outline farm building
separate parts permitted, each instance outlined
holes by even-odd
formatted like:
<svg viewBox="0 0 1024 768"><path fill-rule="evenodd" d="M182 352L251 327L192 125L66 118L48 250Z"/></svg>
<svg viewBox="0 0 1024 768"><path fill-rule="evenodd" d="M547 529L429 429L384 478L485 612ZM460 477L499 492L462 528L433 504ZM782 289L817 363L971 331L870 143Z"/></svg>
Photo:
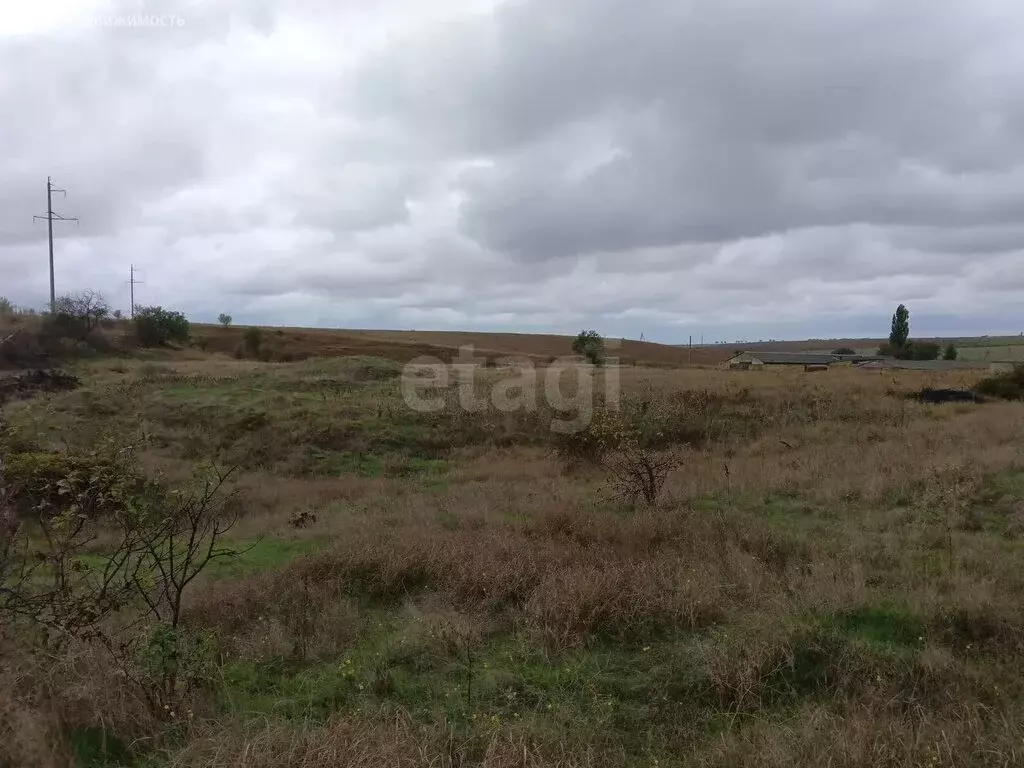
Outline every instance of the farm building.
<svg viewBox="0 0 1024 768"><path fill-rule="evenodd" d="M989 364L984 361L938 360L921 361L917 360L902 360L889 358L871 361L854 366L859 370L910 370L933 371L970 370L983 370L988 368Z"/></svg>
<svg viewBox="0 0 1024 768"><path fill-rule="evenodd" d="M860 363L876 361L882 361L888 359L883 356L877 355L864 355L854 354L850 355L840 354L835 356L841 364L850 364L855 365Z"/></svg>
<svg viewBox="0 0 1024 768"><path fill-rule="evenodd" d="M724 367L731 370L742 370L771 368L785 366L829 366L840 362L839 356L828 354L776 352L769 352L742 352L730 358L724 363Z"/></svg>

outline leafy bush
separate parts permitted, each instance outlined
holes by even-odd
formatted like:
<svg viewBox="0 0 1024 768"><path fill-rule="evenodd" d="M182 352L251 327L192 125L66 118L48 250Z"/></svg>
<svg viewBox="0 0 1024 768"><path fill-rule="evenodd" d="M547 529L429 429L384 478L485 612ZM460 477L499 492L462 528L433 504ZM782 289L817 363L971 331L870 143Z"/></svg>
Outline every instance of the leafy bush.
<svg viewBox="0 0 1024 768"><path fill-rule="evenodd" d="M915 341L909 344L910 350L910 359L924 361L935 360L939 359L940 353L943 350L939 344L932 342Z"/></svg>
<svg viewBox="0 0 1024 768"><path fill-rule="evenodd" d="M943 354L943 359L948 360L956 360L958 357L958 352L956 348L951 341L945 348Z"/></svg>
<svg viewBox="0 0 1024 768"><path fill-rule="evenodd" d="M128 495L137 492L142 486L142 479L125 472L123 468L99 453L80 455L52 452L33 451L8 454L5 460L5 479L11 490L11 501L18 513L24 516L32 515L41 508L63 509L91 518L104 516L117 509Z"/></svg>
<svg viewBox="0 0 1024 768"><path fill-rule="evenodd" d="M189 322L182 313L163 309L161 306L138 308L134 320L139 343L146 347L162 346L172 342L183 343L188 342L190 331Z"/></svg>
<svg viewBox="0 0 1024 768"><path fill-rule="evenodd" d="M572 349L574 353L584 356L589 362L595 365L600 365L604 358L604 341L600 334L595 330L584 330L579 333L572 342Z"/></svg>
<svg viewBox="0 0 1024 768"><path fill-rule="evenodd" d="M855 355L856 353L854 349L847 347L843 347L833 350L832 354L839 355Z"/></svg>
<svg viewBox="0 0 1024 768"><path fill-rule="evenodd" d="M245 354L250 357L259 357L263 337L262 330L257 327L250 327L245 330L243 337L243 346Z"/></svg>
<svg viewBox="0 0 1024 768"><path fill-rule="evenodd" d="M877 353L882 356L892 357L903 360L911 360L926 361L938 359L942 350L941 346L935 342L915 341L911 340L904 343L902 347L896 349L890 344L884 344L879 347Z"/></svg>
<svg viewBox="0 0 1024 768"><path fill-rule="evenodd" d="M1004 372L982 379L974 389L981 394L1008 400L1024 400L1024 364L1016 364L1011 371Z"/></svg>

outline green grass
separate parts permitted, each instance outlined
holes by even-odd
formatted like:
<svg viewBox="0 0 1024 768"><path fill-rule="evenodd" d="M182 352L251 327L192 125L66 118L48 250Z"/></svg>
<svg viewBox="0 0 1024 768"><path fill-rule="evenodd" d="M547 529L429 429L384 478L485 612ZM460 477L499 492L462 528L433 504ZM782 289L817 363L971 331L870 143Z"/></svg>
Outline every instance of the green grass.
<svg viewBox="0 0 1024 768"><path fill-rule="evenodd" d="M225 668L222 704L224 711L265 714L289 719L322 721L336 711L355 714L402 710L423 724L446 722L456 728L472 730L499 723L514 724L541 739L556 739L567 722L589 739L605 739L643 751L654 740L657 727L691 705L683 696L673 702L664 685L682 679L681 664L691 667L690 676L698 674L682 645L625 649L609 646L582 650L551 658L525 636L503 632L469 645L449 644L400 616L372 612L354 647L332 661L306 664L282 659L230 664Z"/></svg>
<svg viewBox="0 0 1024 768"><path fill-rule="evenodd" d="M893 609L877 607L866 607L827 618L824 623L849 638L888 647L896 646L913 647L919 643L924 633L924 622L912 615Z"/></svg>
<svg viewBox="0 0 1024 768"><path fill-rule="evenodd" d="M122 741L113 734L97 727L80 727L71 730L68 736L72 752L75 757L78 768L117 768L131 764L130 752Z"/></svg>
<svg viewBox="0 0 1024 768"><path fill-rule="evenodd" d="M241 553L235 557L221 558L213 561L205 572L211 578L216 579L237 578L260 571L281 567L298 556L312 552L325 543L324 539L311 538L305 539L287 539L266 538L253 541L225 542L225 546L236 547Z"/></svg>

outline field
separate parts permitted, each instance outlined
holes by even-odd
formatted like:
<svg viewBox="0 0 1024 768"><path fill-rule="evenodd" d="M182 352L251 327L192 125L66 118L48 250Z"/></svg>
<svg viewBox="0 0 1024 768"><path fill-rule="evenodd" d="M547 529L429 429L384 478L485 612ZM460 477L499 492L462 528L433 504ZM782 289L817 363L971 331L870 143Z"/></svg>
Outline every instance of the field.
<svg viewBox="0 0 1024 768"><path fill-rule="evenodd" d="M886 343L886 339L839 339L826 341L820 340L765 342L726 344L700 348L702 353L711 359L710 350L720 350L724 359L733 350L748 350L827 353L843 347L853 349L856 354L871 355L877 354L879 346ZM971 337L923 339L937 343L943 347L951 341L958 350L958 359L970 361L1024 361L1024 336L1005 336L1001 337Z"/></svg>
<svg viewBox="0 0 1024 768"><path fill-rule="evenodd" d="M268 346L297 358L348 355L363 355L381 357L405 362L420 356L436 357L447 361L457 355L460 347L470 347L477 356L491 358L511 356L547 363L556 358L572 356L572 337L553 335L473 332L414 331L377 331L294 328L281 328L268 331ZM712 347L688 349L673 346L633 340L605 339L609 357L615 357L625 364L638 364L651 366L710 365L719 363L729 356L728 350ZM242 343L244 328L196 325L196 332L207 340L211 350L230 353Z"/></svg>
<svg viewBox="0 0 1024 768"><path fill-rule="evenodd" d="M106 444L129 446L148 476L184 483L195 465L213 461L238 468L230 481L239 520L225 535L242 554L213 561L184 592L182 631L208 651L195 684L154 708L104 649L82 636L48 657L31 652L17 626L0 636L0 766L560 766L1003 766L1024 764L1024 403L927 405L904 397L926 385L970 385L970 373L730 371L693 368L593 369L581 366L526 369L561 392L561 409L548 394L517 410L494 406L517 371L483 367L473 381L482 408L467 411L453 386L438 386L439 410L415 410L403 395L399 363L368 355L406 344L420 350L458 347L464 337L364 333L319 342L363 354L275 364L191 351L153 361L100 359L73 366L83 386L7 403L9 457L53 449L84 456ZM645 420L644 455L674 454L680 461L652 504L620 495L590 443L609 411ZM492 339L488 348L542 358L567 354L567 338ZM551 420L572 415L591 426L571 437L552 433ZM112 539L99 537L81 563L101 562ZM667 365L680 353L629 348L630 352ZM236 331L208 328L213 346L237 343Z"/></svg>

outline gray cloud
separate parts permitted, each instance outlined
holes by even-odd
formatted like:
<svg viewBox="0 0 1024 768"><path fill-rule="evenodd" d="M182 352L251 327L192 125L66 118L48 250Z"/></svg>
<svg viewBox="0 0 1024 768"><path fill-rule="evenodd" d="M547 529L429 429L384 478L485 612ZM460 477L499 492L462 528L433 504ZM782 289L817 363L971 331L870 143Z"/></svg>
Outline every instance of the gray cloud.
<svg viewBox="0 0 1024 768"><path fill-rule="evenodd" d="M815 335L822 326L883 334L895 302L912 302L915 324L1024 326L1019 294L1024 248L1024 85L1019 80L1024 15L1011 0L983 0L976 4L855 0L836 6L808 0L637 3L626 0L388 0L370 5L353 0L61 1L35 33L0 38L0 291L19 303L41 305L47 293L45 226L31 217L44 211L46 175L70 192L56 207L82 224L57 226L58 287L100 289L124 304L129 263L143 270L141 301L179 306L202 320L228 310L241 322L558 330L586 327L680 340L691 332L752 337ZM180 19L180 26L115 26L112 18L150 14Z"/></svg>

